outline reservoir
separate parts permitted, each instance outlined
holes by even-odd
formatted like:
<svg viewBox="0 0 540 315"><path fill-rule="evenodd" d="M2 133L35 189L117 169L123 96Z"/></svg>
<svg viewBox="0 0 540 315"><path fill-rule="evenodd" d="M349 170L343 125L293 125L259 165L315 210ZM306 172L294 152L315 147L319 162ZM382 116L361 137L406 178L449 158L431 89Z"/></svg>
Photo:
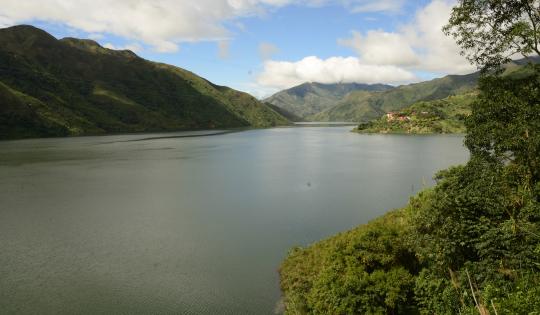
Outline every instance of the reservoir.
<svg viewBox="0 0 540 315"><path fill-rule="evenodd" d="M351 126L324 127L305 126L228 132L189 132L7 141L0 142L0 314L41 314L274 314L278 309L280 295L278 277L279 264L292 246L303 246L364 223L392 209L406 205L409 198L424 187L432 185L435 171L466 162L468 155L461 136L449 135L419 136L395 135L361 135L350 132Z"/></svg>

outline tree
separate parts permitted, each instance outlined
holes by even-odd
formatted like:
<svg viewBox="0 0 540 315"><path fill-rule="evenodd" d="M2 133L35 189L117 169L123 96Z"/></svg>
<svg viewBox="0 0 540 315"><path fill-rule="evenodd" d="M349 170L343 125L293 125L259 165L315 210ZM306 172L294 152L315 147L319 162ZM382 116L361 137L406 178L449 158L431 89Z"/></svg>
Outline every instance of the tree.
<svg viewBox="0 0 540 315"><path fill-rule="evenodd" d="M523 179L532 187L540 182L540 66L536 65L532 67L532 75L528 72L522 77L505 76L507 77L488 76L480 79L480 96L473 106L473 113L466 123L468 130L465 143L473 156L479 156L506 165L512 165L521 172Z"/></svg>
<svg viewBox="0 0 540 315"><path fill-rule="evenodd" d="M540 104L538 100L540 95L540 66L533 66L517 75L501 77L485 75L480 79L480 97L473 106L473 113L467 123L468 131L466 143L473 156L490 158L501 163L512 163L524 169L530 184L534 185L540 181L540 118L538 114ZM488 70L497 70L513 56L520 53L524 56L540 56L540 0L459 0L457 5L453 9L449 22L444 28L445 32L454 37L469 60L484 70L484 74L494 73Z"/></svg>
<svg viewBox="0 0 540 315"><path fill-rule="evenodd" d="M466 56L468 60L477 65L484 70L497 69L503 64L509 62L512 56L520 54L526 57L533 55L540 55L540 0L459 0L458 5L454 7L449 22L442 30L448 35L452 35L462 50L462 54Z"/></svg>

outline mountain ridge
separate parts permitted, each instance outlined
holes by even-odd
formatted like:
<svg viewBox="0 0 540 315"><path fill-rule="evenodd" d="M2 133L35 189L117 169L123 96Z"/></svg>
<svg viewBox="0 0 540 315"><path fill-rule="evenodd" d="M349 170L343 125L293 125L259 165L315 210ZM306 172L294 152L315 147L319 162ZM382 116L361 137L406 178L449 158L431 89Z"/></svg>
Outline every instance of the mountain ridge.
<svg viewBox="0 0 540 315"><path fill-rule="evenodd" d="M58 39L38 28L26 25L0 29L0 134L0 138L19 138L49 136L88 135L128 132L165 131L238 127L265 127L290 124L286 118L248 94L214 84L185 69L146 60L127 50L119 51L108 49L93 41L70 38Z"/></svg>
<svg viewBox="0 0 540 315"><path fill-rule="evenodd" d="M367 91L381 91L393 88L391 85L377 84L345 83L326 84L315 82L307 82L279 92L265 99L265 102L270 103L287 111L302 119L325 110L335 105L348 94L354 91L360 90Z"/></svg>
<svg viewBox="0 0 540 315"><path fill-rule="evenodd" d="M269 98L266 101L296 114L306 121L348 121L365 122L379 118L390 111L397 111L407 107L417 102L438 100L470 91L476 87L480 72L474 72L467 74L452 74L426 81L397 86L381 85L372 85L370 90L369 85L357 83L345 93L333 93L332 89L340 84L305 83L287 90L280 91ZM531 57L515 60L504 66L505 73L510 73L520 69L526 64L540 62L540 58ZM321 95L311 91L322 85L327 90ZM314 97L319 99L313 100Z"/></svg>
<svg viewBox="0 0 540 315"><path fill-rule="evenodd" d="M476 72L471 74L461 75L449 75L428 81L399 86L386 91L376 92L355 91L350 93L346 98L330 108L322 112L312 115L306 118L315 121L351 121L364 122L378 118L390 111L399 110L420 101L429 101L446 98L452 95L460 94L466 92L475 88L480 74Z"/></svg>

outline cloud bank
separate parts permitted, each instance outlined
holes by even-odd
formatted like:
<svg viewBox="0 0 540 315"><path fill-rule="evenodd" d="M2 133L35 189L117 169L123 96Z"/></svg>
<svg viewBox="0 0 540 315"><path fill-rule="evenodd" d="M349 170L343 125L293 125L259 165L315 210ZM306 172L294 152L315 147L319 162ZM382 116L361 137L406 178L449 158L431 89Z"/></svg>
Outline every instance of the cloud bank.
<svg viewBox="0 0 540 315"><path fill-rule="evenodd" d="M36 0L2 0L0 8L0 27L37 20L64 24L72 28L94 34L105 33L113 34L131 40L139 41L159 52L176 52L180 43L192 41L219 41L231 38L231 32L224 23L240 17L262 14L266 11L288 5L307 6L322 6L330 4L338 4L353 10L376 11L398 10L402 4L403 0L382 0L383 7L380 0L199 0L195 1L179 0L157 0L153 1L139 0Z"/></svg>
<svg viewBox="0 0 540 315"><path fill-rule="evenodd" d="M352 38L338 40L339 44L350 47L359 55L363 62L370 64L392 64L424 71L466 73L475 69L460 54L460 50L452 37L446 36L442 31L450 16L454 1L434 0L417 13L413 22L403 26L396 32L389 33L379 30L368 31L365 35L359 32L352 32Z"/></svg>
<svg viewBox="0 0 540 315"><path fill-rule="evenodd" d="M453 39L444 35L442 28L448 21L454 1L434 0L417 12L413 21L401 27L395 32L386 32L382 30L371 30L364 33L353 31L350 38L338 39L337 44L351 48L356 53L358 57L335 57L324 60L314 57L308 57L301 60L292 62L280 61L266 61L256 83L266 88L285 89L301 83L313 81L325 83L348 82L397 84L419 80L414 74L419 72L463 74L472 72L476 69L459 53L460 51ZM385 1L380 1L378 5L384 6Z"/></svg>
<svg viewBox="0 0 540 315"><path fill-rule="evenodd" d="M391 83L399 83L406 82L416 79L412 73L392 65L373 65L363 64L357 57L334 57L323 60L314 56L309 56L297 62L273 61L266 61L264 65L264 70L257 79L258 83L263 86L281 88L291 87L305 82L336 83L340 82L345 83L359 82L368 83L378 83L382 82Z"/></svg>

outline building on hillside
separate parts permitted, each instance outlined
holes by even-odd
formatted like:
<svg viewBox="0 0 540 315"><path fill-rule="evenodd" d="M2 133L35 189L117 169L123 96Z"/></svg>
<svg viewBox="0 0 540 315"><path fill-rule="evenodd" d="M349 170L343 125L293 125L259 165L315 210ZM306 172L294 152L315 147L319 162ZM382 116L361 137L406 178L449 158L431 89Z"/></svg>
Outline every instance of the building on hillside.
<svg viewBox="0 0 540 315"><path fill-rule="evenodd" d="M410 121L411 119L411 117L403 113L389 112L386 115L386 120L389 121L393 121L398 120L403 122L404 121Z"/></svg>
<svg viewBox="0 0 540 315"><path fill-rule="evenodd" d="M396 113L392 112L388 112L386 115L386 119L389 121L391 121L395 120L396 116Z"/></svg>

